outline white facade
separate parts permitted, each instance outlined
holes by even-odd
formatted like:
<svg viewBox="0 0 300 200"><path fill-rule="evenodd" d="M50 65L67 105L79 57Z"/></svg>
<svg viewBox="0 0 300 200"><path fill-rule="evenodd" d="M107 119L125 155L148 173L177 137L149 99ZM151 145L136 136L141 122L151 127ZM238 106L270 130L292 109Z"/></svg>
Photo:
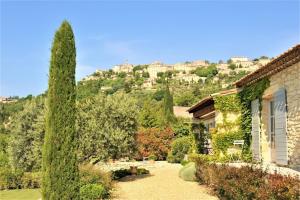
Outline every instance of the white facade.
<svg viewBox="0 0 300 200"><path fill-rule="evenodd" d="M246 62L250 60L246 57L240 56L235 56L237 57L233 57L229 58L231 59L233 63L240 62Z"/></svg>

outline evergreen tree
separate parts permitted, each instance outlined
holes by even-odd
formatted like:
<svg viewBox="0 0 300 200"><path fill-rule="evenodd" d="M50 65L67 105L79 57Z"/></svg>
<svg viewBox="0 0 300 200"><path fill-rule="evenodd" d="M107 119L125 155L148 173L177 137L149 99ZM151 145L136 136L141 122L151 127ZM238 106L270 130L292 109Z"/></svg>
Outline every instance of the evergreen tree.
<svg viewBox="0 0 300 200"><path fill-rule="evenodd" d="M174 103L173 102L173 97L171 93L167 82L165 86L165 92L163 101L164 117L167 124L169 124L175 121L175 119L173 107Z"/></svg>
<svg viewBox="0 0 300 200"><path fill-rule="evenodd" d="M67 21L64 21L55 35L51 51L50 71L49 76L46 120L46 127L45 140L43 150L43 158L42 162L43 172L42 193L43 199L49 200L66 199L79 199L79 176L77 162L77 139L75 123L76 119L76 101L75 78L76 56L76 52L74 36L71 26Z"/></svg>

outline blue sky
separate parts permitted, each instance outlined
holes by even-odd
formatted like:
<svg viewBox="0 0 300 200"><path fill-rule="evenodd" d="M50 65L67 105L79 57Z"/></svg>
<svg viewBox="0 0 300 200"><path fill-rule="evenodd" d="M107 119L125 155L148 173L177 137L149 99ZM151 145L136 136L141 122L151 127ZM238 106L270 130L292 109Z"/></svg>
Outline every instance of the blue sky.
<svg viewBox="0 0 300 200"><path fill-rule="evenodd" d="M167 63L183 62L190 60L204 59L212 61L225 60L232 56L240 55L254 58L263 55L274 57L300 41L300 6L298 1L222 1L191 1L187 2L173 1L155 2L145 1L101 1L65 1L61 2L55 1L45 1L41 2L33 1L21 2L1 1L1 69L0 96L7 96L14 95L25 96L29 94L38 95L47 89L47 83L51 43L55 31L64 19L69 20L73 27L76 39L77 53L77 80L93 72L97 69L107 69L116 64L122 63L127 60L133 64L148 63L158 60Z"/></svg>

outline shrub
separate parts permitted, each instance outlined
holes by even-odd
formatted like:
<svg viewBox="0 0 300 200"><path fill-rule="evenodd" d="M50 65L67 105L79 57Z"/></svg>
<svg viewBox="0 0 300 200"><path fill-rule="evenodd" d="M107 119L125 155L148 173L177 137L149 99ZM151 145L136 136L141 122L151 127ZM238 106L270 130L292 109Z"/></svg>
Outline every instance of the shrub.
<svg viewBox="0 0 300 200"><path fill-rule="evenodd" d="M143 175L151 173L149 171L149 170L142 168L138 168L137 171L137 175Z"/></svg>
<svg viewBox="0 0 300 200"><path fill-rule="evenodd" d="M175 156L171 153L173 152L169 152L167 157L167 161L170 163L175 163L176 161L175 160Z"/></svg>
<svg viewBox="0 0 300 200"><path fill-rule="evenodd" d="M96 169L95 166L91 165L92 164L88 164L86 165L82 165L79 167L80 175L80 186L83 186L89 184L100 184L104 187L106 191L110 191L112 188L112 177L110 172L104 172L99 169Z"/></svg>
<svg viewBox="0 0 300 200"><path fill-rule="evenodd" d="M187 160L183 160L179 163L181 163L181 165L185 166L186 165L191 162Z"/></svg>
<svg viewBox="0 0 300 200"><path fill-rule="evenodd" d="M147 158L150 160L155 160L153 161L157 160L157 156L156 156L152 154L153 155L151 155Z"/></svg>
<svg viewBox="0 0 300 200"><path fill-rule="evenodd" d="M185 137L178 138L173 141L171 147L171 155L175 158L169 159L167 159L171 161L172 159L175 162L182 162L180 161L184 159L185 154L188 154L190 149L192 146L192 141L191 137L187 136L183 136Z"/></svg>
<svg viewBox="0 0 300 200"><path fill-rule="evenodd" d="M136 136L136 142L137 146L138 154L136 158L138 160L142 160L143 157L147 157L151 155L155 155L156 156L158 160L165 160L169 151L170 151L171 147L171 142L174 137L174 133L172 129L170 128L161 129L157 128L148 128L146 129L144 128L139 130Z"/></svg>
<svg viewBox="0 0 300 200"><path fill-rule="evenodd" d="M88 185L83 185L80 189L80 199L85 200L94 200L101 199L105 198L106 193L105 189L102 185L96 184L86 184Z"/></svg>
<svg viewBox="0 0 300 200"><path fill-rule="evenodd" d="M196 179L195 173L196 173L195 163L191 162L181 168L179 172L179 177L186 181L195 181Z"/></svg>
<svg viewBox="0 0 300 200"><path fill-rule="evenodd" d="M298 179L292 177L275 174L268 174L267 172L249 166L245 166L240 168L230 167L226 165L217 165L210 162L210 156L200 156L195 158L196 162L196 176L199 182L206 184L213 189L220 199L236 200L245 199L279 199L281 200L296 199L300 194L299 188L300 182Z"/></svg>
<svg viewBox="0 0 300 200"><path fill-rule="evenodd" d="M25 172L22 177L21 180L21 187L24 188L28 188L32 189L36 188L40 188L41 184L41 181L42 177L40 172Z"/></svg>
<svg viewBox="0 0 300 200"><path fill-rule="evenodd" d="M22 188L22 183L21 179L23 174L23 172L18 170L16 171L14 171L9 168L3 168L5 167L1 168L0 169L0 188L1 190L8 189L18 189Z"/></svg>
<svg viewBox="0 0 300 200"><path fill-rule="evenodd" d="M117 170L113 170L111 174L112 174L112 179L114 180L118 180L124 177L132 175L132 173L130 169L119 169ZM149 170L142 168L137 168L137 175L143 175L151 173L149 171Z"/></svg>

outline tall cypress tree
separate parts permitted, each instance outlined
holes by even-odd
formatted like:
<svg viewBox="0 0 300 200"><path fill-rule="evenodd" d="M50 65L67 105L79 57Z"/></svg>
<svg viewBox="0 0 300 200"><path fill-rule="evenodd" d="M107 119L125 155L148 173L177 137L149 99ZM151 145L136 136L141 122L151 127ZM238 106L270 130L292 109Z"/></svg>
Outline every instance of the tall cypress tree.
<svg viewBox="0 0 300 200"><path fill-rule="evenodd" d="M76 115L75 111L76 89L75 77L76 57L76 52L74 36L71 25L65 20L55 34L54 40L52 45L48 89L46 120L46 127L45 140L43 150L43 172L42 193L43 199L49 200L66 199L79 199L79 175L77 163L77 157L76 153L77 149L77 136L75 128L75 119Z"/></svg>
<svg viewBox="0 0 300 200"><path fill-rule="evenodd" d="M163 99L164 109L164 116L167 124L168 124L175 121L175 119L173 107L174 103L173 102L173 97L170 91L168 84L168 82L166 82L165 88L164 101Z"/></svg>

